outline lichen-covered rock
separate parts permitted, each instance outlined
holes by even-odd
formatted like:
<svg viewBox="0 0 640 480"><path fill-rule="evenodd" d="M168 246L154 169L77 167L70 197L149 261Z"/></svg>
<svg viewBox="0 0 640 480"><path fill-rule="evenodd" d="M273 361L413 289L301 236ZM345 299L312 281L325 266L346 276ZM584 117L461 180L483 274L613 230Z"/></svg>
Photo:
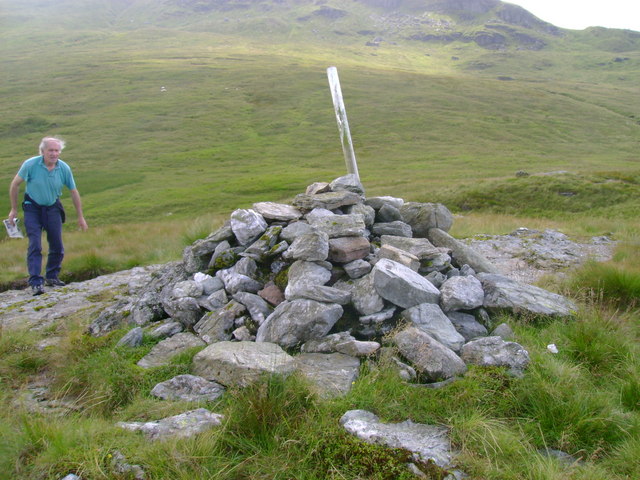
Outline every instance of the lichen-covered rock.
<svg viewBox="0 0 640 480"><path fill-rule="evenodd" d="M402 330L393 336L393 341L402 355L409 360L414 367L430 381L439 381L461 375L466 372L466 366L462 359L451 350L430 336L430 335L416 327L407 327Z"/></svg>
<svg viewBox="0 0 640 480"><path fill-rule="evenodd" d="M430 228L437 228L446 232L449 231L453 224L453 215L444 205L436 203L429 203L407 202L400 207L400 211L404 222L410 225L416 237L426 237Z"/></svg>
<svg viewBox="0 0 640 480"><path fill-rule="evenodd" d="M363 216L358 214L336 215L332 214L327 216L311 217L307 217L309 224L313 226L316 230L324 232L328 235L330 239L342 237L359 236L364 236L366 232L366 227Z"/></svg>
<svg viewBox="0 0 640 480"><path fill-rule="evenodd" d="M295 371L297 364L293 357L288 354L277 345L273 343L263 342L225 342L213 343L193 357L193 370L194 374L219 383L227 387L236 386L244 387L258 380L264 375L273 374L288 375Z"/></svg>
<svg viewBox="0 0 640 480"><path fill-rule="evenodd" d="M353 192L360 195L364 195L365 191L357 175L353 174L349 174L342 176L335 179L329 183L330 190L335 192L342 191L346 191Z"/></svg>
<svg viewBox="0 0 640 480"><path fill-rule="evenodd" d="M134 431L140 431L146 435L150 440L157 440L168 437L186 438L205 431L222 423L223 415L213 413L208 410L200 407L199 409L188 412L156 421L142 422L118 422L118 426L124 429Z"/></svg>
<svg viewBox="0 0 640 480"><path fill-rule="evenodd" d="M290 221L299 219L302 215L302 212L298 209L290 205L271 202L259 202L253 204L253 209L265 219L281 221Z"/></svg>
<svg viewBox="0 0 640 480"><path fill-rule="evenodd" d="M237 209L230 215L230 226L239 244L244 246L248 245L254 241L267 229L268 225L262 216L257 212L251 209Z"/></svg>
<svg viewBox="0 0 640 480"><path fill-rule="evenodd" d="M233 331L235 319L241 316L246 310L245 306L233 300L222 308L206 313L194 326L195 331L207 344L231 339L231 332Z"/></svg>
<svg viewBox="0 0 640 480"><path fill-rule="evenodd" d="M452 323L437 304L425 303L404 310L401 314L401 318L408 323L413 325L432 336L433 338L455 352L459 352L465 342L464 338L456 329Z"/></svg>
<svg viewBox="0 0 640 480"><path fill-rule="evenodd" d="M432 462L443 469L451 465L453 455L447 428L440 426L414 423L410 420L398 423L383 423L373 413L362 410L352 410L345 413L340 419L340 423L348 432L366 442L373 444L382 444L392 448L400 448L412 452L415 460L424 463Z"/></svg>
<svg viewBox="0 0 640 480"><path fill-rule="evenodd" d="M484 290L484 308L495 311L505 310L539 316L567 317L575 315L577 308L575 304L565 297L548 291L538 287L517 282L502 275L481 273L477 275Z"/></svg>
<svg viewBox="0 0 640 480"><path fill-rule="evenodd" d="M467 246L447 233L445 229L435 228L431 228L428 232L428 238L435 246L448 248L453 252L453 256L459 266L466 264L472 267L476 272L499 273L497 268L482 255Z"/></svg>
<svg viewBox="0 0 640 480"><path fill-rule="evenodd" d="M183 374L166 381L156 384L150 393L154 396L165 400L186 401L192 402L205 401L215 401L225 392L225 388L216 382L210 381L200 377L188 374Z"/></svg>
<svg viewBox="0 0 640 480"><path fill-rule="evenodd" d="M412 238L412 230L411 226L404 222L398 220L390 222L375 223L372 227L372 231L374 235L379 236L387 235L404 237L408 238Z"/></svg>
<svg viewBox="0 0 640 480"><path fill-rule="evenodd" d="M293 205L304 210L312 210L315 208L324 208L328 210L334 210L345 206L357 204L361 201L361 196L357 193L346 191L335 192L319 193L314 195L300 194L295 197L293 201Z"/></svg>
<svg viewBox="0 0 640 480"><path fill-rule="evenodd" d="M472 310L483 305L484 299L484 291L481 283L475 276L456 276L448 279L441 285L440 290L441 294L440 305L445 312L460 310Z"/></svg>
<svg viewBox="0 0 640 480"><path fill-rule="evenodd" d="M520 377L530 362L529 354L520 344L513 342L508 342L497 336L490 336L471 341L464 345L461 352L461 357L466 363L484 366L501 366L508 367L509 371Z"/></svg>
<svg viewBox="0 0 640 480"><path fill-rule="evenodd" d="M409 268L403 265L388 259L381 259L376 264L371 273L374 279L374 287L377 293L383 298L403 308L408 308L423 303L438 303L440 296L439 290L433 286L433 284L420 275Z"/></svg>
<svg viewBox="0 0 640 480"><path fill-rule="evenodd" d="M182 332L164 340L155 345L150 352L137 362L137 365L144 368L149 368L167 365L172 357L188 349L207 345L206 343L194 334L187 332Z"/></svg>
<svg viewBox="0 0 640 480"><path fill-rule="evenodd" d="M325 232L313 230L307 233L298 236L284 253L283 258L290 260L323 261L327 259L329 252L329 237Z"/></svg>
<svg viewBox="0 0 640 480"><path fill-rule="evenodd" d="M303 353L294 357L297 364L297 370L303 374L312 384L312 388L318 392L321 397L334 397L344 395L349 392L356 380L359 373L360 361L352 356L347 355L340 353L331 353L327 354L319 353Z"/></svg>
<svg viewBox="0 0 640 480"><path fill-rule="evenodd" d="M309 340L325 336L342 315L343 311L342 306L335 304L328 304L305 299L282 302L259 328L256 337L256 342L270 342L275 343L285 348L291 348Z"/></svg>

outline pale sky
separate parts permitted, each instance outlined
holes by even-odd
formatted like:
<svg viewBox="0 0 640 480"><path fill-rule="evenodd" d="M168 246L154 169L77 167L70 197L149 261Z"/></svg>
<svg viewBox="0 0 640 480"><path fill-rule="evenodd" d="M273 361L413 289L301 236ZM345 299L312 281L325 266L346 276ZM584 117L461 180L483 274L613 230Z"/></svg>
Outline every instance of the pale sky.
<svg viewBox="0 0 640 480"><path fill-rule="evenodd" d="M580 30L590 26L601 26L611 28L622 28L640 31L640 0L505 0L506 2L519 5L539 18L556 26L564 28Z"/></svg>

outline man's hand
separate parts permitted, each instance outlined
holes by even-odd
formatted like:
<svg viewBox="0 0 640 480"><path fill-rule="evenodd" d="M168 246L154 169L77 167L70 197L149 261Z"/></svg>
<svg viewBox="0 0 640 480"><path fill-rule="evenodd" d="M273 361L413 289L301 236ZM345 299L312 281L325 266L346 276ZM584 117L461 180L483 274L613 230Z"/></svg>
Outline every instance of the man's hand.
<svg viewBox="0 0 640 480"><path fill-rule="evenodd" d="M8 216L9 223L14 226L15 226L15 220L17 217L17 212L15 209L11 209Z"/></svg>
<svg viewBox="0 0 640 480"><path fill-rule="evenodd" d="M78 225L81 231L86 231L88 230L88 225L84 217L79 217L78 220Z"/></svg>

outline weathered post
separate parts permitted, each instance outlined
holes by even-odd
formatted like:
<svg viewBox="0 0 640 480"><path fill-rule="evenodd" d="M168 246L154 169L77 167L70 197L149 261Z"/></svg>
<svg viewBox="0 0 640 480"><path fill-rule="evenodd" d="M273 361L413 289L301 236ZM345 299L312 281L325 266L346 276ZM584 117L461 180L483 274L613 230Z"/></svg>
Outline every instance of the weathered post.
<svg viewBox="0 0 640 480"><path fill-rule="evenodd" d="M327 69L327 73L332 96L333 103L340 134L340 138L345 159L348 174L355 174L359 181L359 176L356 159L351 138L348 122L337 71L337 68L332 66Z"/></svg>

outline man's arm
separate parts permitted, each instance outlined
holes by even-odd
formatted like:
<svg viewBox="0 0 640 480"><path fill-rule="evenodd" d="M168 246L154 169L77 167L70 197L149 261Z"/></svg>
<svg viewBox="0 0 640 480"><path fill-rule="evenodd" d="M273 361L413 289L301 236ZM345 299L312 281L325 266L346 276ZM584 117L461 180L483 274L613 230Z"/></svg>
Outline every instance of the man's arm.
<svg viewBox="0 0 640 480"><path fill-rule="evenodd" d="M70 192L75 209L77 213L78 219L78 224L81 230L85 231L88 229L88 225L84 218L83 214L81 198L79 193L77 189L72 189Z"/></svg>
<svg viewBox="0 0 640 480"><path fill-rule="evenodd" d="M15 220L18 214L18 198L19 188L20 184L25 180L18 175L16 175L12 181L10 185L9 192L11 208L8 218L11 224L15 224Z"/></svg>

